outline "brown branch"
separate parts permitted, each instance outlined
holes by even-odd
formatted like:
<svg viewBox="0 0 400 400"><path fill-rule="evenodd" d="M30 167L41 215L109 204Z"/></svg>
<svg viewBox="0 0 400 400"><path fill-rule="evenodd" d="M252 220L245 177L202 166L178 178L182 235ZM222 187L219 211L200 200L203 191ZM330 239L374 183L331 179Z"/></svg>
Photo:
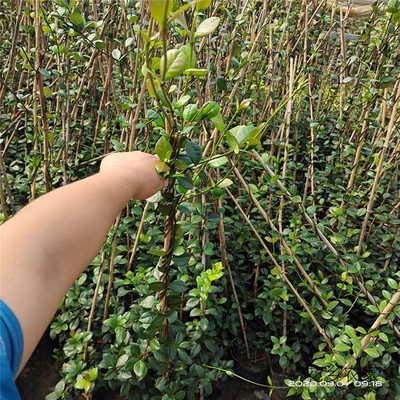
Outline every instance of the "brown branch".
<svg viewBox="0 0 400 400"><path fill-rule="evenodd" d="M91 309L88 320L87 332L91 331L92 324L95 308L96 303L101 283L102 275L103 277L105 258L105 252L102 252L101 259L101 263L98 277L95 290L92 301ZM83 356L83 360L87 360L88 341L86 341L85 344Z"/></svg>

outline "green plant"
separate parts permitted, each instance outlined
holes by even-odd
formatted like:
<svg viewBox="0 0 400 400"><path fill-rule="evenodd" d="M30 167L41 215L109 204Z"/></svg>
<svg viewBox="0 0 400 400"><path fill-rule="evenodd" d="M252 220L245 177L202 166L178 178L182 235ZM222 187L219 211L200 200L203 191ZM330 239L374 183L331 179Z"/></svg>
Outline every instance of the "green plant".
<svg viewBox="0 0 400 400"><path fill-rule="evenodd" d="M303 3L211 1L113 1L91 2L58 0L39 2L1 2L1 58L8 61L0 67L3 86L0 91L1 169L1 218L6 220L26 203L48 190L96 172L96 163L108 152L138 149L157 153L161 160L157 170L170 182L168 188L145 204L131 201L119 215L98 257L67 293L51 326L51 336L61 343L54 353L60 364L61 381L47 399L70 399L82 392L90 396L97 390L113 390L130 399L204 399L229 370L233 372L242 359L257 365L259 359L271 359L269 386L283 387L274 377L284 375L289 394L307 399L392 399L399 393L398 303L399 279L399 150L397 129L399 104L399 2L391 1L387 10L356 21L343 17L338 19L322 6L316 10ZM342 33L358 33L358 39L346 41ZM381 382L381 386L358 385L354 382ZM9 31L14 15L17 22L14 32ZM313 381L334 384L310 386Z"/></svg>

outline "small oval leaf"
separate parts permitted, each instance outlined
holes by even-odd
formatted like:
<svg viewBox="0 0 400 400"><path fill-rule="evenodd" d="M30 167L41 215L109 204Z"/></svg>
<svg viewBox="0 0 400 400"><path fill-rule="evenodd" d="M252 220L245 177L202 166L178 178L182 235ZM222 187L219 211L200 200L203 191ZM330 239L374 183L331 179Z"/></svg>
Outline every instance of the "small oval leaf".
<svg viewBox="0 0 400 400"><path fill-rule="evenodd" d="M198 11L202 11L206 9L210 6L211 2L211 0L198 0L196 4L196 7Z"/></svg>
<svg viewBox="0 0 400 400"><path fill-rule="evenodd" d="M231 179L227 178L223 179L217 186L217 187L222 189L223 188L227 187L233 184L233 181Z"/></svg>
<svg viewBox="0 0 400 400"><path fill-rule="evenodd" d="M139 381L143 379L146 375L147 373L147 369L146 365L142 360L138 360L134 365L134 371Z"/></svg>
<svg viewBox="0 0 400 400"><path fill-rule="evenodd" d="M165 80L171 79L178 76L182 74L186 68L187 62L187 57L186 53L177 49L172 49L166 52L168 53L166 55L167 61L165 66L165 55L162 56L160 60L160 69L161 77Z"/></svg>
<svg viewBox="0 0 400 400"><path fill-rule="evenodd" d="M196 142L192 141L187 141L187 142L185 146L185 150L187 155L190 159L195 165L201 160L202 156L202 150L201 148Z"/></svg>
<svg viewBox="0 0 400 400"><path fill-rule="evenodd" d="M199 26L195 33L195 37L197 38L206 36L214 32L215 30L218 26L220 21L220 17L210 17L203 21Z"/></svg>
<svg viewBox="0 0 400 400"><path fill-rule="evenodd" d="M158 141L155 146L155 151L162 162L168 161L172 153L173 149L170 143L169 142L166 138L162 136Z"/></svg>
<svg viewBox="0 0 400 400"><path fill-rule="evenodd" d="M191 122L198 112L198 107L194 104L190 104L186 106L183 112L183 117L186 122Z"/></svg>
<svg viewBox="0 0 400 400"><path fill-rule="evenodd" d="M152 17L162 26L164 22L166 17L171 13L173 5L173 0L149 0L150 12Z"/></svg>

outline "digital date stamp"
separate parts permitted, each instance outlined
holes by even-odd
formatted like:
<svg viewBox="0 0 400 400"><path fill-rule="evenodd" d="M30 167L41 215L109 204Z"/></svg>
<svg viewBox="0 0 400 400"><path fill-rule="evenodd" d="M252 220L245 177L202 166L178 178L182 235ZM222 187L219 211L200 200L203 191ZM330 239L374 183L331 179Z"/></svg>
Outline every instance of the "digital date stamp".
<svg viewBox="0 0 400 400"><path fill-rule="evenodd" d="M286 380L285 382L288 387L293 388L300 388L304 387L308 388L317 387L340 387L347 388L351 386L362 388L379 388L383 386L384 382L374 376L372 372L363 373L359 371L352 370L348 370L344 376L340 376L340 370L334 366L331 370L324 373L321 371L312 368L310 371L310 377L304 379L292 380Z"/></svg>

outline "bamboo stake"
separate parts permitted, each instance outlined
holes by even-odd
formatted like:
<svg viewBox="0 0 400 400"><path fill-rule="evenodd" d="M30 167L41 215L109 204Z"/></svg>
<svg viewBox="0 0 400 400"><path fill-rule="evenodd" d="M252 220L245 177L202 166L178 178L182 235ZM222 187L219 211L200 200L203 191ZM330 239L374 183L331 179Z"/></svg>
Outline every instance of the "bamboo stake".
<svg viewBox="0 0 400 400"><path fill-rule="evenodd" d="M36 45L35 64L35 75L36 87L39 92L39 97L41 109L41 113L40 117L43 136L43 156L44 178L46 192L50 191L50 185L49 162L50 160L48 127L47 118L47 114L46 99L44 94L43 77L39 70L41 65L43 55L42 52L42 30L41 17L39 13L40 7L40 0L35 0L34 3L35 25L35 41Z"/></svg>
<svg viewBox="0 0 400 400"><path fill-rule="evenodd" d="M23 12L25 4L25 0L20 0L16 19L14 27L12 42L11 49L9 55L9 59L7 71L3 81L2 87L0 93L0 107L1 107L7 87L7 83L11 73L13 72L14 61L16 50L17 41L18 41L20 23L23 16Z"/></svg>
<svg viewBox="0 0 400 400"><path fill-rule="evenodd" d="M109 267L109 279L107 289L106 300L105 298L103 317L103 322L107 319L108 315L108 311L113 281L114 261L115 261L117 237L117 230L121 220L122 212L123 211L121 211L116 220L114 227L115 232L113 238L111 247L111 251Z"/></svg>
<svg viewBox="0 0 400 400"><path fill-rule="evenodd" d="M5 198L4 194L3 187L2 183L0 181L0 197L2 209L4 217L4 220L7 221L9 217L8 216L7 207Z"/></svg>
<svg viewBox="0 0 400 400"><path fill-rule="evenodd" d="M222 203L220 199L218 199L218 213L220 217L220 221L218 223L218 232L220 243L221 257L221 261L223 266L228 272L230 282L234 299L237 305L238 316L241 327L247 357L249 361L251 358L250 353L247 336L242 313L241 309L241 305L238 297L234 280L230 266L228 256L226 249L226 240L224 232L224 223L223 216L220 210L222 206Z"/></svg>
<svg viewBox="0 0 400 400"><path fill-rule="evenodd" d="M66 62L66 99L65 112L63 112L63 119L65 128L65 132L63 132L64 136L64 149L63 155L64 153L63 166L63 183L65 186L69 182L69 178L67 170L68 166L69 141L70 139L70 78L69 80L70 73L70 59L67 55L65 62ZM67 34L65 40L67 49L68 47L68 36Z"/></svg>
<svg viewBox="0 0 400 400"><path fill-rule="evenodd" d="M360 237L358 245L357 254L359 255L361 254L363 242L369 218L374 204L376 191L381 175L381 173L384 161L388 148L390 140L395 129L395 120L397 116L397 108L399 104L400 100L400 78L394 88L395 99L392 112L390 121L388 127L385 141L382 149L380 155L379 162L375 176L373 185L371 191L370 196L367 207L367 211L362 225Z"/></svg>
<svg viewBox="0 0 400 400"><path fill-rule="evenodd" d="M131 270L136 253L139 245L141 233L142 233L144 225L144 220L147 213L149 209L151 203L147 202L143 210L142 216L139 225L134 244L132 251L127 267L127 271Z"/></svg>
<svg viewBox="0 0 400 400"><path fill-rule="evenodd" d="M391 299L385 308L379 316L375 321L371 328L369 329L369 333L365 336L361 342L362 349L357 353L354 353L351 361L346 363L344 367L343 367L339 376L343 376L346 371L353 362L360 357L365 350L371 343L373 339L371 333L378 329L381 326L382 320L386 319L388 315L392 312L393 308L399 303L400 299L400 290L398 290Z"/></svg>
<svg viewBox="0 0 400 400"><path fill-rule="evenodd" d="M16 212L15 204L12 192L9 184L5 165L3 156L0 150L0 168L3 176L5 189L6 189L7 194L11 209L13 214L17 213Z"/></svg>
<svg viewBox="0 0 400 400"><path fill-rule="evenodd" d="M89 333L91 331L95 308L96 303L101 283L102 276L103 276L105 260L105 252L102 252L101 259L101 263L98 277L94 294L93 296L91 308L88 320L87 332ZM83 356L83 360L87 360L88 341L86 341L85 344Z"/></svg>

